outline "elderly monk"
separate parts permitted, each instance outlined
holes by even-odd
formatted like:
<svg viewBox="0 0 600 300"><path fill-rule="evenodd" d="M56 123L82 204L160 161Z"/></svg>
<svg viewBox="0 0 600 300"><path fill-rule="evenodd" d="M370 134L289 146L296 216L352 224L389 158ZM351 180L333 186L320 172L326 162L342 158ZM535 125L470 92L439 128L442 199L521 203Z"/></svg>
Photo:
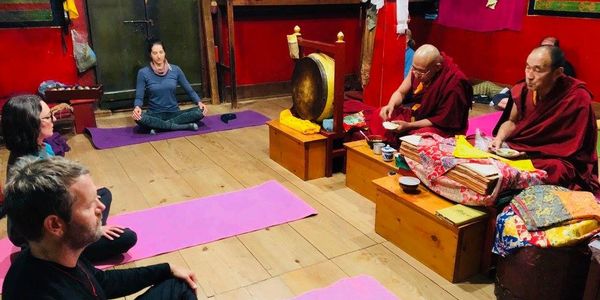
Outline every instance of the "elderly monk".
<svg viewBox="0 0 600 300"><path fill-rule="evenodd" d="M411 71L391 97L387 105L376 111L369 119L369 126L372 134L384 135L386 140L394 145L398 143L397 137L402 134L425 132L432 132L447 137L466 132L468 123L468 112L471 106L472 96L472 88L462 71L453 63L451 58L442 53L433 45L425 44L417 49L414 55ZM396 130L387 130L382 126L383 121L390 121L399 125ZM404 107L403 104L408 102L415 103L410 107Z"/></svg>
<svg viewBox="0 0 600 300"><path fill-rule="evenodd" d="M492 148L500 148L504 140L509 147L526 153L532 160L535 167L547 171L548 175L547 183L559 185L575 190L586 190L600 197L600 187L597 176L598 171L596 147L597 139L596 119L591 106L592 95L583 82L563 74L564 54L557 46L540 46L532 51L527 60L525 70L525 82L516 85L512 91L514 104L509 117L501 126L492 144Z"/></svg>

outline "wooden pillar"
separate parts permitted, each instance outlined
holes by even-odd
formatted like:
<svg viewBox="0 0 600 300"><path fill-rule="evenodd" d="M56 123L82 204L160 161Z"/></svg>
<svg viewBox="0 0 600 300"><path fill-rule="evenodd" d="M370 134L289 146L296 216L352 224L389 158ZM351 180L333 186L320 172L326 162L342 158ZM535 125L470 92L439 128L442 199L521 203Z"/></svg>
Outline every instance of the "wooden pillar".
<svg viewBox="0 0 600 300"><path fill-rule="evenodd" d="M209 76L209 80L211 95L211 104L220 104L220 97L217 86L218 82L216 66L215 54L214 50L215 46L214 41L214 35L211 11L211 0L199 0L199 4L201 13L201 19L203 20L203 24L205 35L205 42L207 50L207 60Z"/></svg>

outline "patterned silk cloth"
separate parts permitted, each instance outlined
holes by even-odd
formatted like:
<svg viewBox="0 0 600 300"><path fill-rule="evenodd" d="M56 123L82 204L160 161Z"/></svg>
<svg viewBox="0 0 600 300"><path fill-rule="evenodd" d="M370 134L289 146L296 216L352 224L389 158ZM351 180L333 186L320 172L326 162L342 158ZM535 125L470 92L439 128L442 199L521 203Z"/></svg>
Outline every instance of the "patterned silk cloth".
<svg viewBox="0 0 600 300"><path fill-rule="evenodd" d="M522 171L510 166L504 162L493 158L458 158L453 155L456 145L456 138L443 138L438 135L427 133L421 135L418 150L420 163L406 157L408 165L424 184L435 192L455 202L467 205L478 206L493 206L501 193L508 190L519 190L532 186L542 184L547 175L544 170ZM499 179L491 194L482 195L445 175L458 164L475 163L495 166L498 170Z"/></svg>

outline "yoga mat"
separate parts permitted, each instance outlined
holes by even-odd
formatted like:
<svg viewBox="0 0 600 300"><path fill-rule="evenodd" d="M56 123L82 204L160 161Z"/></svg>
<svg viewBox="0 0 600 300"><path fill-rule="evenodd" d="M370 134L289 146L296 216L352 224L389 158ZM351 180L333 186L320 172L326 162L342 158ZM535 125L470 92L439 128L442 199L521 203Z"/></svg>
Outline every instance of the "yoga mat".
<svg viewBox="0 0 600 300"><path fill-rule="evenodd" d="M269 118L255 111L247 110L246 111L236 112L237 119L230 120L226 123L222 122L219 115L211 115L207 116L200 121L200 125L197 131L186 130L163 132L158 132L154 135L144 132L140 132L139 126L129 127L107 128L95 128L89 127L85 130L91 137L94 147L98 149L106 149L147 142L183 137L219 131L229 130L253 126L263 125Z"/></svg>
<svg viewBox="0 0 600 300"><path fill-rule="evenodd" d="M375 300L397 300L397 297L383 286L376 280L370 276L364 275L359 275L359 276L342 279L327 287L307 292L293 299L294 300L307 300L312 299L335 300L345 300L349 299L358 300L366 300L370 299Z"/></svg>
<svg viewBox="0 0 600 300"><path fill-rule="evenodd" d="M500 112L495 112L475 117L469 119L468 129L466 135L476 134L475 133L476 128L479 128L482 133L485 133L486 136L492 136L492 132L497 123L502 115L502 111L498 111Z"/></svg>
<svg viewBox="0 0 600 300"><path fill-rule="evenodd" d="M317 211L276 181L272 180L260 185L246 189L187 201L175 204L157 207L145 210L109 217L108 224L113 224L131 228L137 233L138 239L137 244L125 254L122 260L107 263L96 267L102 268L146 258L214 241L315 215ZM6 237L0 241L0 255L5 257L0 261L0 286L10 265L10 253L18 251Z"/></svg>

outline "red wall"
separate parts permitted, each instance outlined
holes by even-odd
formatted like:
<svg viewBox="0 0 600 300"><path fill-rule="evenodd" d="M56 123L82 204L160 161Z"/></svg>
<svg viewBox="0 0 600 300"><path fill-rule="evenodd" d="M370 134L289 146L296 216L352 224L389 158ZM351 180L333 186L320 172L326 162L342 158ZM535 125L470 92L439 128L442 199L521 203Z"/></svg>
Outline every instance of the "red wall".
<svg viewBox="0 0 600 300"><path fill-rule="evenodd" d="M293 62L289 56L286 35L293 33L293 28L297 25L301 27L301 33L304 38L329 43L334 43L338 32L342 31L345 35L346 47L346 74L357 72L358 68L361 40L360 13L359 6L341 6L336 10L332 7L326 7L323 12L315 8L310 15L305 15L306 7L297 13L287 11L290 7L282 7L281 10L272 8L268 13L261 13L265 8L258 7L246 8L236 8L235 23L235 36L236 72L238 85L288 81L292 78Z"/></svg>
<svg viewBox="0 0 600 300"><path fill-rule="evenodd" d="M596 101L600 101L600 77L598 73L600 69L600 60L593 55L600 49L600 19L594 19L536 16L525 16L522 30L518 32L512 31L504 31L489 33L482 33L446 27L418 18L414 18L409 25L413 32L413 37L419 46L425 42L433 44L453 57L455 61L469 77L484 79L510 84L524 78L524 69L526 58L531 50L538 45L544 36L551 35L558 37L567 58L575 68L578 78L586 82L591 90L596 96Z"/></svg>
<svg viewBox="0 0 600 300"><path fill-rule="evenodd" d="M72 44L70 32L65 38L67 48L64 52L61 37L62 29L57 27L43 27L41 28L28 28L0 29L0 57L3 57L4 71L0 73L0 101L12 95L23 93L36 93L39 85L42 81L51 79L68 84L92 84L96 81L92 69L78 76L72 52ZM73 21L72 29L87 33L87 19L84 0L75 0L80 17Z"/></svg>
<svg viewBox="0 0 600 300"><path fill-rule="evenodd" d="M347 47L347 73L357 72L358 68L358 61L360 50L360 37L359 6L340 6L341 9L325 8L324 12L314 11L309 14L298 15L293 13L277 14L263 14L259 7L257 11L246 10L246 13L238 13L240 9L236 8L236 67L238 84L250 84L285 81L290 80L293 67L292 61L288 55L286 35L292 33L295 25L301 26L304 37L325 42L335 42L338 31L344 31ZM4 64L5 70L11 70L0 74L0 100L20 93L35 93L41 81L50 79L69 84L93 84L96 80L92 69L83 74L77 73L72 53L72 44L70 34L65 37L68 50L62 51L61 28L26 28L24 29L0 29L0 57L5 57ZM73 29L87 33L87 18L84 0L75 0L80 16L73 23Z"/></svg>

